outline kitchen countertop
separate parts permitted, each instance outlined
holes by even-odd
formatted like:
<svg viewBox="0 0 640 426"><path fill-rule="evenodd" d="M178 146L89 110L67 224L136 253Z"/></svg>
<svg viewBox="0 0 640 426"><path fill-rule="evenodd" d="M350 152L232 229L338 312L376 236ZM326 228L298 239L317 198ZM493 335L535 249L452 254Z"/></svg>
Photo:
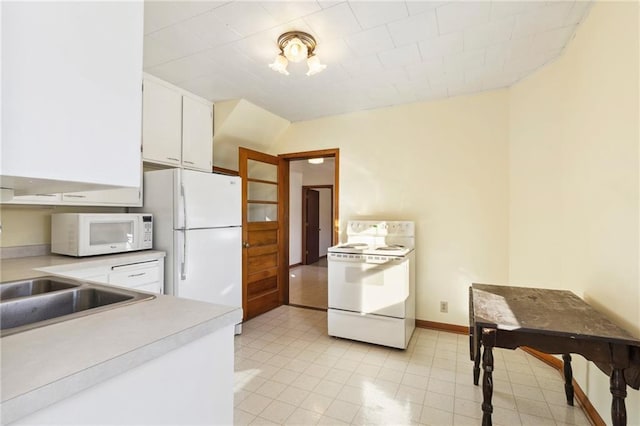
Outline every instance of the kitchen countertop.
<svg viewBox="0 0 640 426"><path fill-rule="evenodd" d="M8 336L1 338L1 358L0 381L2 385L2 396L0 422L4 424L12 422L101 382L163 355L170 351L222 328L239 323L242 318L242 309L157 294L156 298ZM127 262L134 258L142 261L148 255L164 255L164 253L147 251L122 255L100 256L100 258L79 259L56 255L2 260L2 281L36 277L47 274L34 268L82 262Z"/></svg>
<svg viewBox="0 0 640 426"><path fill-rule="evenodd" d="M69 269L82 267L84 268L104 266L127 263L141 262L160 258L165 256L165 252L156 250L145 250L118 254L94 256L79 258L53 254L49 255L6 259L0 259L0 282L34 278L46 275L48 273L37 269L55 266L64 266L68 265Z"/></svg>

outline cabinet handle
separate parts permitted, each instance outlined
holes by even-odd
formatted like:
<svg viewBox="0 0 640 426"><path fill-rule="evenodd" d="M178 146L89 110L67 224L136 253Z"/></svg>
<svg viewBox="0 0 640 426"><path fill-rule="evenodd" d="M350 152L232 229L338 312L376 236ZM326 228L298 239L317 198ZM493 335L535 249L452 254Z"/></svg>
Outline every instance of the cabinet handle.
<svg viewBox="0 0 640 426"><path fill-rule="evenodd" d="M41 197L55 197L58 195L56 194L36 194L36 196Z"/></svg>
<svg viewBox="0 0 640 426"><path fill-rule="evenodd" d="M191 164L195 164L195 163L190 161L184 160L183 161L184 163Z"/></svg>
<svg viewBox="0 0 640 426"><path fill-rule="evenodd" d="M73 198L86 198L86 196L82 195L67 194L63 195L66 197Z"/></svg>
<svg viewBox="0 0 640 426"><path fill-rule="evenodd" d="M166 158L169 160L179 162L180 160L176 158L168 157Z"/></svg>
<svg viewBox="0 0 640 426"><path fill-rule="evenodd" d="M141 276L146 275L146 272L143 272L139 273L128 275L128 278L138 277Z"/></svg>

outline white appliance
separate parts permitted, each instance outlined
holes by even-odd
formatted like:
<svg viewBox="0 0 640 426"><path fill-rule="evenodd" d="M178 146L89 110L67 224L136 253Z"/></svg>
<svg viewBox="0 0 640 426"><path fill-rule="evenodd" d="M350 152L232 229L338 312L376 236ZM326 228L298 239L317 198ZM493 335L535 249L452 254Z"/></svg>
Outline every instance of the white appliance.
<svg viewBox="0 0 640 426"><path fill-rule="evenodd" d="M154 248L166 252L165 267L165 294L191 299L237 307L242 307L242 274L241 181L239 177L179 169L167 169L144 172L144 202L141 210L154 214Z"/></svg>
<svg viewBox="0 0 640 426"><path fill-rule="evenodd" d="M347 243L328 248L328 335L393 347L406 349L415 328L415 252L414 223L409 221L349 221L347 225Z"/></svg>
<svg viewBox="0 0 640 426"><path fill-rule="evenodd" d="M55 253L79 257L151 249L153 244L153 218L151 214L142 214L122 213L118 214L104 213L93 213L89 214L79 213L61 213L52 215L51 230L51 251Z"/></svg>

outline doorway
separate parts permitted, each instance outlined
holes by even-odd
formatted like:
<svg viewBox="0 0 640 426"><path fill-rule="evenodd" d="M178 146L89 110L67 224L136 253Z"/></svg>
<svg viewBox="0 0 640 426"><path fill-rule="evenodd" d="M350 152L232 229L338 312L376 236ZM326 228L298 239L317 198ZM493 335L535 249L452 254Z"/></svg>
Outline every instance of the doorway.
<svg viewBox="0 0 640 426"><path fill-rule="evenodd" d="M337 196L338 170L338 150L323 151L324 156L322 164L311 164L308 160L316 156L319 152L307 152L282 156L288 160L289 170L289 303L293 305L326 310L328 297L327 286L328 272L326 258L328 248L337 243L338 228Z"/></svg>

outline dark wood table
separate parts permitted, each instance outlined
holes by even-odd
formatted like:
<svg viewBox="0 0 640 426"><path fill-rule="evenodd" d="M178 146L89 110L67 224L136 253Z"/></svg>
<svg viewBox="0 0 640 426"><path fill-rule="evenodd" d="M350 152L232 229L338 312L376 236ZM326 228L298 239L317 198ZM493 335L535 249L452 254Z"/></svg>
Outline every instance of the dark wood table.
<svg viewBox="0 0 640 426"><path fill-rule="evenodd" d="M482 354L483 382L482 425L491 425L493 382L493 347L512 349L525 346L550 354L561 354L564 362L565 393L568 405L573 405L573 393L571 361L571 353L579 354L591 361L610 377L610 391L612 395L611 417L614 426L626 425L626 411L625 402L627 384L637 390L640 386L640 341L608 319L570 291L481 284L474 284L469 288L470 346L471 358L474 362L473 375L474 384L479 385L481 347L485 347Z"/></svg>

